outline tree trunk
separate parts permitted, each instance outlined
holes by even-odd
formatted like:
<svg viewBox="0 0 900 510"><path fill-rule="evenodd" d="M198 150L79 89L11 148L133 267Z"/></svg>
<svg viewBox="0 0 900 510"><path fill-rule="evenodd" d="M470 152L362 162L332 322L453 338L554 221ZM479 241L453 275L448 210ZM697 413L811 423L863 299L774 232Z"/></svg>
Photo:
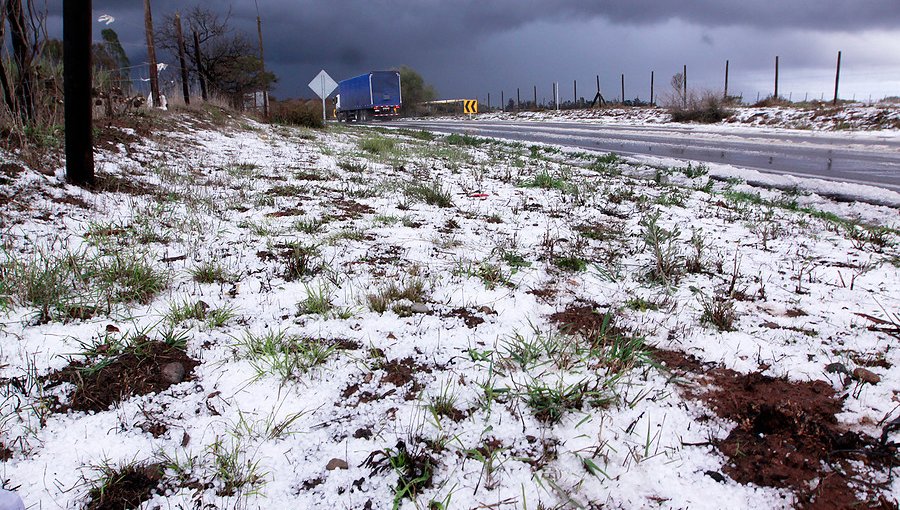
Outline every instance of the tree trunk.
<svg viewBox="0 0 900 510"><path fill-rule="evenodd" d="M33 73L31 67L31 58L29 49L27 29L25 22L24 11L22 7L22 0L8 0L6 13L10 26L10 35L13 51L13 56L18 72L16 90L16 94L19 104L19 112L24 122L29 124L34 117L33 82Z"/></svg>
<svg viewBox="0 0 900 510"><path fill-rule="evenodd" d="M198 33L193 29L194 51L197 71L201 89L201 96L203 101L207 101L208 99L207 83L202 63L202 58Z"/></svg>
<svg viewBox="0 0 900 510"><path fill-rule="evenodd" d="M3 96L5 103L12 114L16 111L15 102L12 90L9 83L3 59L0 57L0 88L2 88ZM0 55L3 55L3 46L5 42L5 29L6 25L4 12L6 12L6 1L0 1Z"/></svg>
<svg viewBox="0 0 900 510"><path fill-rule="evenodd" d="M186 105L190 105L189 84L188 72L186 67L185 48L181 22L180 14L176 14L175 19L175 24L176 36L178 40L178 50L181 76L183 97Z"/></svg>

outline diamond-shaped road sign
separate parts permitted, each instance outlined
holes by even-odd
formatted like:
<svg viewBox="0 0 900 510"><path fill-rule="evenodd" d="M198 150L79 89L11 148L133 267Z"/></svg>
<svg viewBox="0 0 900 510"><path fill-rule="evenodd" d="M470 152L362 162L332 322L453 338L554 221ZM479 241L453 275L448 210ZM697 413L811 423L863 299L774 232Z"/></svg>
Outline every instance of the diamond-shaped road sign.
<svg viewBox="0 0 900 510"><path fill-rule="evenodd" d="M309 87L322 99L323 118L323 122L327 120L327 115L325 101L328 96L338 87L337 83L329 76L325 70L321 70L319 74L309 83Z"/></svg>
<svg viewBox="0 0 900 510"><path fill-rule="evenodd" d="M309 83L309 87L323 100L327 98L338 86L336 82L330 77L326 71L321 70L319 74Z"/></svg>

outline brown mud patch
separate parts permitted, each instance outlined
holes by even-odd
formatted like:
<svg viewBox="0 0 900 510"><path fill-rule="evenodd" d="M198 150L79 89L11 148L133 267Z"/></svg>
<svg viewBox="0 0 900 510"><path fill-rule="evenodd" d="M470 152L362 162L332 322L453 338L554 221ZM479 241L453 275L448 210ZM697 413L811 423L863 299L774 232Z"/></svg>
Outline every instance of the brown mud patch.
<svg viewBox="0 0 900 510"><path fill-rule="evenodd" d="M11 184L20 174L24 172L24 168L22 166L12 163L2 163L0 166L0 185L4 185Z"/></svg>
<svg viewBox="0 0 900 510"><path fill-rule="evenodd" d="M489 309L485 310L486 307L482 307L479 311L473 311L464 307L456 308L442 315L442 317L447 318L453 317L461 319L467 328L472 329L485 322L485 319L477 313L482 313L486 315L497 315L494 311Z"/></svg>
<svg viewBox="0 0 900 510"><path fill-rule="evenodd" d="M160 196L161 192L155 186L142 183L139 181L112 174L98 172L95 175L95 182L91 189L95 192L119 192L134 196Z"/></svg>
<svg viewBox="0 0 900 510"><path fill-rule="evenodd" d="M387 383L391 384L397 387L410 386L404 398L410 400L414 399L424 387L416 378L416 374L421 373L431 373L432 371L428 366L418 363L410 357L407 357L399 360L391 360L382 364L381 368L385 373L381 380L382 384Z"/></svg>
<svg viewBox="0 0 900 510"><path fill-rule="evenodd" d="M331 204L343 213L335 216L337 220L355 219L360 217L365 214L374 214L376 210L371 207L352 200L337 200Z"/></svg>
<svg viewBox="0 0 900 510"><path fill-rule="evenodd" d="M91 489L89 494L90 500L84 508L88 510L120 510L124 508L137 508L145 501L149 499L153 491L159 487L163 473L163 466L159 464L152 464L148 465L137 465L127 466L116 472L108 473L106 482L102 486Z"/></svg>
<svg viewBox="0 0 900 510"><path fill-rule="evenodd" d="M859 508L898 508L882 494L891 487L888 483L879 483L871 477L872 470L886 473L900 462L897 443L887 442L887 434L880 440L847 430L837 422L835 415L842 411L843 403L830 384L823 381L796 382L757 373L741 374L675 351L654 350L653 357L674 373L692 378L700 385L699 389L685 391L686 396L703 402L718 416L737 424L726 438L710 441L729 459L722 471L737 482L789 489L795 494L797 508L834 509Z"/></svg>
<svg viewBox="0 0 900 510"><path fill-rule="evenodd" d="M127 122L122 119L108 119L107 123L103 124L95 125L94 132L94 145L95 149L102 149L120 154L122 147L126 147L126 154L130 145L141 141L141 136L146 137L150 134L149 129L142 129L143 134L139 134L136 128L144 123ZM136 133L129 133L124 128L134 129Z"/></svg>
<svg viewBox="0 0 900 510"><path fill-rule="evenodd" d="M10 460L13 455L13 451L0 441L0 462L4 462Z"/></svg>
<svg viewBox="0 0 900 510"><path fill-rule="evenodd" d="M561 333L569 335L580 335L586 338L593 338L617 334L625 332L615 327L615 317L612 311L603 312L604 306L594 302L582 301L573 302L563 311L554 313L549 316L550 321L556 323Z"/></svg>
<svg viewBox="0 0 900 510"><path fill-rule="evenodd" d="M64 382L73 383L76 387L65 404L58 404L55 410L63 412L68 410L101 412L109 408L113 403L123 401L133 396L162 392L175 383L166 374L162 367L174 363L180 363L184 370L182 381L191 379L191 373L199 363L191 358L182 350L164 343L152 341L142 344L134 349L103 362L92 364L80 361L47 376L47 380L53 385Z"/></svg>

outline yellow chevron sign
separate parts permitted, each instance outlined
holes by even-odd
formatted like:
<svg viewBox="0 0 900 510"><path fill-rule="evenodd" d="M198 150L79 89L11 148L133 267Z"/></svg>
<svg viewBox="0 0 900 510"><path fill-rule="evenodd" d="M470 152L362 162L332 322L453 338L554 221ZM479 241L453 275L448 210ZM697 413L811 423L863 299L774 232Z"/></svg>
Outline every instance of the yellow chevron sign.
<svg viewBox="0 0 900 510"><path fill-rule="evenodd" d="M464 100L464 114L478 114L478 100Z"/></svg>

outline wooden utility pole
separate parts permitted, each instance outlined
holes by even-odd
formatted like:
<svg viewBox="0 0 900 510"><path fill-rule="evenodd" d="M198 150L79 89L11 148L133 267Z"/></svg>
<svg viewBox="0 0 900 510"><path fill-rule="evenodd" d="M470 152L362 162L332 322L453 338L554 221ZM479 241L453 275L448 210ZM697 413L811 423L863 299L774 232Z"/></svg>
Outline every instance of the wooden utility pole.
<svg viewBox="0 0 900 510"><path fill-rule="evenodd" d="M176 13L174 21L177 40L178 40L178 46L179 60L181 73L182 89L184 101L188 105L190 104L189 83L188 70L187 70L185 54L185 47L182 29L180 14Z"/></svg>
<svg viewBox="0 0 900 510"><path fill-rule="evenodd" d="M683 72L682 76L683 80L683 89L682 93L683 99L683 107L686 108L687 106L687 68L686 63L683 67Z"/></svg>
<svg viewBox="0 0 900 510"><path fill-rule="evenodd" d="M92 114L91 79L92 61L91 53L92 35L92 17L91 0L64 0L63 11L64 106L66 169L66 178L71 183L79 185L89 185L94 183L94 164L92 150Z"/></svg>
<svg viewBox="0 0 900 510"><path fill-rule="evenodd" d="M726 101L728 97L729 75L729 60L726 60L725 73L724 91L724 95L723 97Z"/></svg>
<svg viewBox="0 0 900 510"><path fill-rule="evenodd" d="M534 87L534 106L536 110L537 108L537 99L536 84Z"/></svg>
<svg viewBox="0 0 900 510"><path fill-rule="evenodd" d="M201 97L203 101L207 101L208 97L207 84L202 62L202 57L200 47L199 34L192 28L194 45L194 54L201 91Z"/></svg>
<svg viewBox="0 0 900 510"><path fill-rule="evenodd" d="M835 89L834 94L833 105L836 105L838 101L839 82L840 78L841 60L842 52L838 50L835 84Z"/></svg>
<svg viewBox="0 0 900 510"><path fill-rule="evenodd" d="M602 108L604 100L601 92L600 79L598 74L596 77L597 92L591 104L591 108L593 108L595 104Z"/></svg>
<svg viewBox="0 0 900 510"><path fill-rule="evenodd" d="M521 109L520 90L517 86L517 98L516 109L519 110Z"/></svg>
<svg viewBox="0 0 900 510"><path fill-rule="evenodd" d="M490 111L491 105L490 97L490 93L488 91L487 96L487 111Z"/></svg>
<svg viewBox="0 0 900 510"><path fill-rule="evenodd" d="M625 75L621 73L621 91L622 103L624 106L625 102Z"/></svg>
<svg viewBox="0 0 900 510"><path fill-rule="evenodd" d="M148 57L150 85L152 102L154 107L159 107L160 103L158 79L158 70L155 52L153 28L150 0L144 0L144 9L145 27Z"/></svg>
<svg viewBox="0 0 900 510"><path fill-rule="evenodd" d="M573 80L573 100L574 106L576 109L578 105L577 86L577 80Z"/></svg>
<svg viewBox="0 0 900 510"><path fill-rule="evenodd" d="M268 85L265 81L265 67L263 41L261 27L261 19L258 13L257 20L259 46L260 60L263 100L263 114L264 118L268 119ZM258 3L257 5L257 12L258 10Z"/></svg>
<svg viewBox="0 0 900 510"><path fill-rule="evenodd" d="M501 99L500 108L501 112L505 111L505 92L503 91L501 91Z"/></svg>
<svg viewBox="0 0 900 510"><path fill-rule="evenodd" d="M650 91L650 99L649 103L652 107L654 104L654 84L655 72L651 70Z"/></svg>
<svg viewBox="0 0 900 510"><path fill-rule="evenodd" d="M774 99L777 100L779 96L779 92L778 88L779 84L779 58L777 55L775 58L775 74L774 95Z"/></svg>

